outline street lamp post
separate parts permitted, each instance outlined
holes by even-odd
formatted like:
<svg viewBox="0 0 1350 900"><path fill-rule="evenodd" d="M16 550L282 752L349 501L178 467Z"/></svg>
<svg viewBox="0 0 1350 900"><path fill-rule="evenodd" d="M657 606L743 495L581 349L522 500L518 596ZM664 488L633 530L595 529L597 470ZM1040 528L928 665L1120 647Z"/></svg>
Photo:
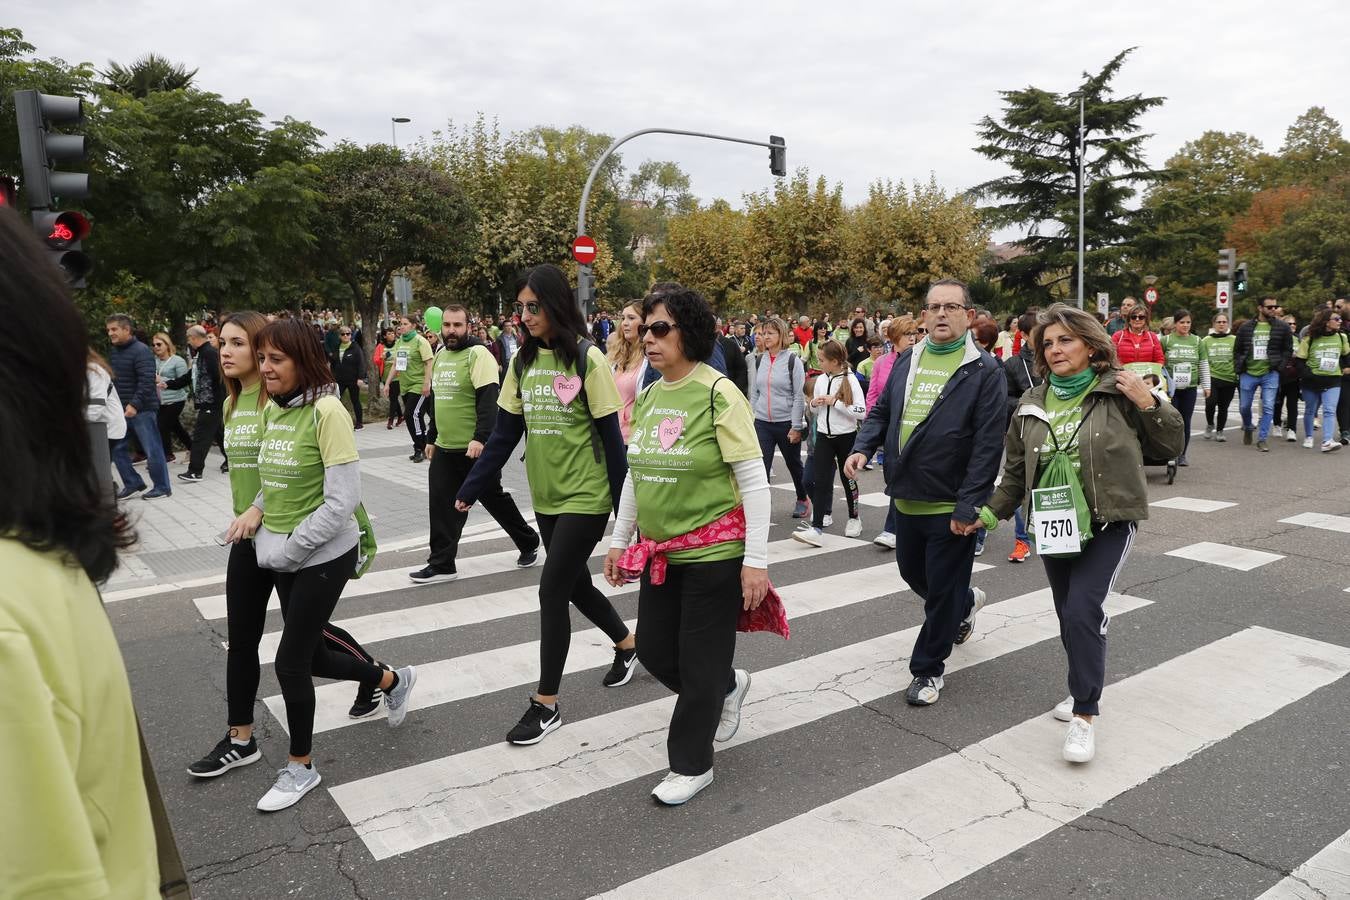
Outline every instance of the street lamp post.
<svg viewBox="0 0 1350 900"><path fill-rule="evenodd" d="M1078 194L1078 260L1077 285L1078 307L1081 311L1084 307L1084 220L1085 160L1084 96L1080 91L1079 96L1080 104Z"/></svg>
<svg viewBox="0 0 1350 900"><path fill-rule="evenodd" d="M407 117L391 117L391 144L396 148L398 147L396 133L397 124L404 124L408 123L412 120Z"/></svg>

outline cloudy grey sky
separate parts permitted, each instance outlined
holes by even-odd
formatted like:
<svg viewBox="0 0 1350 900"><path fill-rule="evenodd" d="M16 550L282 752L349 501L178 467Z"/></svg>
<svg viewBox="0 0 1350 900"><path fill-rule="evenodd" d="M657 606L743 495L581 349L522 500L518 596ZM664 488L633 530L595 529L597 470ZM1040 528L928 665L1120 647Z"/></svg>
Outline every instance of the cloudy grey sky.
<svg viewBox="0 0 1350 900"><path fill-rule="evenodd" d="M754 137L786 136L791 168L802 166L843 183L847 200L858 201L875 178L936 180L956 191L1002 173L974 152L974 122L1000 109L997 91L1031 85L1065 92L1125 47L1139 46L1116 82L1117 92L1165 95L1168 103L1145 117L1150 161L1159 165L1185 141L1208 129L1245 130L1276 150L1290 121L1311 105L1321 105L1343 124L1350 124L1350 76L1345 40L1350 31L1350 5L1343 0L1087 3L1055 2L794 2L614 2L610 0L418 3L175 0L81 0L64 4L26 4L16 23L43 55L104 65L154 51L199 69L198 84L230 98L247 97L270 118L289 114L313 122L334 139L389 141L391 115L412 117L399 131L400 144L484 112L508 130L575 123L614 135L657 125ZM638 139L623 152L630 168L645 158L675 159L691 174L697 195L732 199L770 184L766 150L655 135Z"/></svg>

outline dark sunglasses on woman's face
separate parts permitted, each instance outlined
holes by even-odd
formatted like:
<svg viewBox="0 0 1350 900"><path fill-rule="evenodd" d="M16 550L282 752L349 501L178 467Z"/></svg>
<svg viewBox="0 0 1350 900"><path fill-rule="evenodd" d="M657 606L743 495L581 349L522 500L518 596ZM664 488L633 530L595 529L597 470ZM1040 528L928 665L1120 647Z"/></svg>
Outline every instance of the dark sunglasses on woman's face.
<svg viewBox="0 0 1350 900"><path fill-rule="evenodd" d="M671 330L680 327L675 323L661 321L657 321L649 324L640 325L638 329L639 337L645 337L648 332L652 334L658 339L662 339L668 336Z"/></svg>
<svg viewBox="0 0 1350 900"><path fill-rule="evenodd" d="M527 313L533 316L537 316L540 312L541 307L538 302L531 301L526 303L516 302L514 305L514 310L517 315L521 315Z"/></svg>
<svg viewBox="0 0 1350 900"><path fill-rule="evenodd" d="M1148 316L1141 314L1133 314L1129 316L1129 320L1146 320Z"/></svg>

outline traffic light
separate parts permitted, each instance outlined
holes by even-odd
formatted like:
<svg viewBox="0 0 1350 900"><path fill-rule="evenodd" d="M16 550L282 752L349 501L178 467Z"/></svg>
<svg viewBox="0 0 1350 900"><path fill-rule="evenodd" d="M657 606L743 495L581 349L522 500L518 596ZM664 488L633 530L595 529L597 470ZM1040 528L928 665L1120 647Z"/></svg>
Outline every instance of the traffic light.
<svg viewBox="0 0 1350 900"><path fill-rule="evenodd" d="M1218 270L1218 281L1230 281L1236 270L1236 251L1232 248L1227 248L1219 250Z"/></svg>
<svg viewBox="0 0 1350 900"><path fill-rule="evenodd" d="M1237 265L1235 269L1233 281L1235 295L1245 294L1248 287L1248 266L1245 262Z"/></svg>
<svg viewBox="0 0 1350 900"><path fill-rule="evenodd" d="M770 146L770 168L773 175L782 177L787 175L787 169L785 139L780 136L771 135L769 139Z"/></svg>
<svg viewBox="0 0 1350 900"><path fill-rule="evenodd" d="M89 176L85 173L58 171L52 167L58 163L83 161L86 154L84 135L53 133L52 126L77 126L83 123L83 102L80 98L42 94L34 89L14 92L14 97L23 168L23 183L34 227L47 246L54 262L62 268L73 286L84 287L83 280L93 266L80 244L90 231L89 219L81 213L56 209L57 201L64 203L89 197Z"/></svg>
<svg viewBox="0 0 1350 900"><path fill-rule="evenodd" d="M17 208L17 193L16 184L13 178L8 176L0 176L0 207L15 209Z"/></svg>

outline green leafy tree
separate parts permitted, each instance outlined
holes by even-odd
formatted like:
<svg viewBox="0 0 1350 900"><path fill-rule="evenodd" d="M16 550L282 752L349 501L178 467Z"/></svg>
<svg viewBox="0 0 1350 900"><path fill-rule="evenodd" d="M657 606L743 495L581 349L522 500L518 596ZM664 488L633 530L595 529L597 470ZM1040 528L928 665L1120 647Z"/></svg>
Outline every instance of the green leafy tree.
<svg viewBox="0 0 1350 900"><path fill-rule="evenodd" d="M1096 74L1084 73L1080 85L1072 92L1060 93L1032 87L1000 92L1005 104L999 120L986 115L979 124L977 153L1008 166L1012 173L974 187L976 197L1000 200L984 210L994 228L1018 226L1028 230L1019 242L1028 253L997 265L993 273L1008 287L1030 300L1046 300L1075 294L1079 169L1079 97L1084 98L1085 168L1085 293L1135 284L1126 267L1137 231L1134 214L1128 205L1138 189L1160 179L1143 159L1143 144L1151 135L1140 133L1140 116L1165 102L1163 97L1115 96L1111 87L1132 48L1119 53Z"/></svg>
<svg viewBox="0 0 1350 900"><path fill-rule="evenodd" d="M725 311L738 299L745 275L744 262L747 225L746 214L733 209L725 200L717 200L705 208L697 208L671 218L667 225L657 270L662 280L674 280L698 291L718 310Z"/></svg>
<svg viewBox="0 0 1350 900"><path fill-rule="evenodd" d="M1350 294L1350 176L1342 176L1303 204L1290 208L1282 223L1265 232L1259 240L1259 248L1253 260L1251 276L1257 295L1274 294L1284 301L1285 309L1307 322L1316 306L1327 301Z"/></svg>
<svg viewBox="0 0 1350 900"><path fill-rule="evenodd" d="M845 254L845 214L841 185L830 186L822 175L813 184L806 169L801 169L790 179L779 179L771 190L746 195L746 231L742 255L744 274L742 294L751 307L795 308L799 314L831 304L846 286L848 275Z"/></svg>
<svg viewBox="0 0 1350 900"><path fill-rule="evenodd" d="M153 53L149 53L127 66L111 61L108 68L101 74L107 87L117 92L128 94L134 97L143 98L154 92L185 89L192 86L197 70L191 70L166 58Z"/></svg>
<svg viewBox="0 0 1350 900"><path fill-rule="evenodd" d="M1350 142L1344 138L1340 123L1328 115L1323 107L1314 106L1298 117L1287 130L1285 141L1281 148L1277 170L1280 183L1310 186L1320 186L1337 177L1350 173Z"/></svg>

